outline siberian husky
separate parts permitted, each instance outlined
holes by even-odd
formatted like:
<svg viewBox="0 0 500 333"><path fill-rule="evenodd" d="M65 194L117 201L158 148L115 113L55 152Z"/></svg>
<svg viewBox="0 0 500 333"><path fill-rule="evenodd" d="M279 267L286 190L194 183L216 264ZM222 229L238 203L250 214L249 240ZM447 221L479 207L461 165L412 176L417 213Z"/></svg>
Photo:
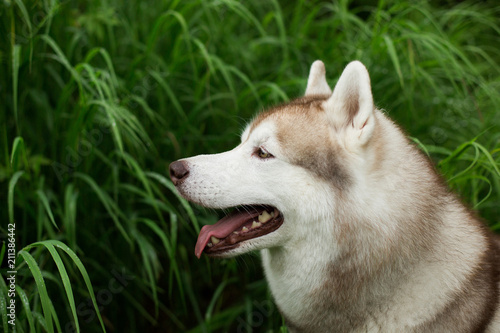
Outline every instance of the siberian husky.
<svg viewBox="0 0 500 333"><path fill-rule="evenodd" d="M450 192L429 161L388 117L374 106L369 75L364 65L357 61L348 64L332 92L326 81L324 63L317 61L311 65L305 96L259 114L246 128L237 147L224 153L191 157L170 164L170 176L180 194L191 201L210 208L237 208L217 223L202 227L195 249L196 256L231 257L260 249L266 277L274 299L291 332L500 332L499 287L499 245L495 237L455 195Z"/></svg>

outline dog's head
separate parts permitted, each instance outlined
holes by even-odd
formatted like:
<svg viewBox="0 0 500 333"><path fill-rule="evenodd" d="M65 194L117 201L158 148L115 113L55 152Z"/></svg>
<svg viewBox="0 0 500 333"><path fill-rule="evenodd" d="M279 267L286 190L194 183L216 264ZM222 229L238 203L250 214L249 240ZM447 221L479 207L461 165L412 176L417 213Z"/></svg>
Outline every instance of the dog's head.
<svg viewBox="0 0 500 333"><path fill-rule="evenodd" d="M197 257L204 251L211 256L228 257L259 249L292 245L298 242L311 241L310 235L315 234L319 236L333 233L333 224L319 223L327 219L332 219L336 209L337 199L348 192L365 160L369 159L366 147L373 132L377 120L375 116L369 76L365 67L358 61L350 63L345 69L332 92L326 81L324 64L317 60L311 67L305 96L259 114L246 128L241 136L241 143L234 149L220 154L195 156L174 162L170 165L170 175L179 193L187 199L206 207L227 209L233 207L237 208L214 225L202 227L195 250Z"/></svg>

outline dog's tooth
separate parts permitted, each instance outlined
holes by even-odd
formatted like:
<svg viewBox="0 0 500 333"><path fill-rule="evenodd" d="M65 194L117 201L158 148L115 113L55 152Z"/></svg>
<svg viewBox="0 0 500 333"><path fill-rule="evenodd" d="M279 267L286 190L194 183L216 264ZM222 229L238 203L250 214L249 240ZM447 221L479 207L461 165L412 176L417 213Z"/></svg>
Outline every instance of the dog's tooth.
<svg viewBox="0 0 500 333"><path fill-rule="evenodd" d="M220 241L219 239L213 236L211 236L211 240L214 245L218 244Z"/></svg>
<svg viewBox="0 0 500 333"><path fill-rule="evenodd" d="M248 231L248 229L245 225L242 229L242 232L244 232Z"/></svg>
<svg viewBox="0 0 500 333"><path fill-rule="evenodd" d="M208 247L212 247L213 245L210 241L207 245Z"/></svg>
<svg viewBox="0 0 500 333"><path fill-rule="evenodd" d="M271 219L272 217L273 216L266 211L265 211L261 213L258 217L259 222L264 223L265 223Z"/></svg>
<svg viewBox="0 0 500 333"><path fill-rule="evenodd" d="M261 223L259 222L253 221L251 228L257 228L261 226Z"/></svg>
<svg viewBox="0 0 500 333"><path fill-rule="evenodd" d="M238 235L239 233L237 231L233 231L233 234Z"/></svg>

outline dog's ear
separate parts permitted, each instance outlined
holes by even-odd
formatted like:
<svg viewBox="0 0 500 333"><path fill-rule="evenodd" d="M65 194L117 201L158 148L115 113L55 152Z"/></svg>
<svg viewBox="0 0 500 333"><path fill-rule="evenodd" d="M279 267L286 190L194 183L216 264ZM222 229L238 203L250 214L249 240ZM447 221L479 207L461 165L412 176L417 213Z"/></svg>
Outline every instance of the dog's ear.
<svg viewBox="0 0 500 333"><path fill-rule="evenodd" d="M374 113L374 106L369 75L365 66L360 61L353 61L347 65L338 81L330 98L324 102L324 108L332 125L338 130L345 129L348 133L352 134L352 139L362 145L366 143L371 136L375 124Z"/></svg>
<svg viewBox="0 0 500 333"><path fill-rule="evenodd" d="M326 80L325 73L326 75L325 67L322 61L316 60L311 66L306 90L305 95L325 94L330 95L332 92Z"/></svg>

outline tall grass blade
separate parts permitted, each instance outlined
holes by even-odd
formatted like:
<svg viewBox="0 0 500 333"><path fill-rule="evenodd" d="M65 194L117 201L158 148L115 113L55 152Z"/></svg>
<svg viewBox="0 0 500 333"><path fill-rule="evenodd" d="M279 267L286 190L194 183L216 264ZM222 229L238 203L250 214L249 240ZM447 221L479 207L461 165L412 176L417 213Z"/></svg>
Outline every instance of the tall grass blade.
<svg viewBox="0 0 500 333"><path fill-rule="evenodd" d="M184 298L184 293L182 281L179 272L180 271L177 262L174 249L171 244L169 240L166 236L164 231L159 228L157 224L153 221L145 218L138 220L138 223L141 223L148 227L152 231L161 239L164 248L169 258L169 263L171 267L171 271L175 274L180 294L181 294L181 298ZM169 296L171 292L173 284L172 281L169 281Z"/></svg>
<svg viewBox="0 0 500 333"><path fill-rule="evenodd" d="M64 212L63 223L66 230L66 235L70 248L77 249L76 240L76 224L77 208L78 192L75 191L75 188L73 182L66 187L64 198Z"/></svg>
<svg viewBox="0 0 500 333"><path fill-rule="evenodd" d="M132 246L132 241L130 237L122 225L120 221L119 215L121 214L119 210L114 201L110 198L108 194L101 189L95 182L94 180L87 175L80 173L75 173L73 177L79 178L83 180L91 187L98 197L108 213L111 217L115 224L115 225L122 235L125 240Z"/></svg>
<svg viewBox="0 0 500 333"><path fill-rule="evenodd" d="M238 281L235 279L229 279L225 281L221 282L214 292L211 300L208 306L206 311L205 316L206 321L210 322L211 316L212 318L213 311L217 301L218 301L221 296L224 289L228 284L233 283Z"/></svg>
<svg viewBox="0 0 500 333"><path fill-rule="evenodd" d="M29 170L29 168L24 141L22 137L15 137L12 149L10 162L12 167L14 171L18 171L18 163L20 158L22 158L24 163L25 168Z"/></svg>
<svg viewBox="0 0 500 333"><path fill-rule="evenodd" d="M72 66L69 61L55 41L48 35L42 35L41 38L44 42L50 46L56 54L56 57L52 57L57 61L60 62L70 73L73 78L78 85L81 92L83 89L84 81L81 76Z"/></svg>
<svg viewBox="0 0 500 333"><path fill-rule="evenodd" d="M154 306L155 304L155 317L159 316L158 315L158 298L156 281L159 262L153 247L151 245L143 236L140 232L136 231L135 238L139 248L141 254L142 260L147 277L149 281L149 284L153 298Z"/></svg>
<svg viewBox="0 0 500 333"><path fill-rule="evenodd" d="M43 331L41 332L48 332L47 325L45 320L42 314L36 311L33 311L32 313L35 320L42 329ZM36 333L38 333L37 331Z"/></svg>
<svg viewBox="0 0 500 333"><path fill-rule="evenodd" d="M12 177L9 183L8 196L8 207L9 223L14 223L14 190L17 183L19 179L24 173L24 171L17 171Z"/></svg>
<svg viewBox="0 0 500 333"><path fill-rule="evenodd" d="M499 169L500 163L495 161L490 153L484 146L475 142L472 144L479 149L487 159L490 165L496 173L499 178L500 176L500 167Z"/></svg>
<svg viewBox="0 0 500 333"><path fill-rule="evenodd" d="M31 72L32 67L33 49L33 30L29 14L22 0L14 0L16 4L19 8L21 12L21 15L28 29L28 36L24 36L24 38L29 38L30 46L29 68L30 74Z"/></svg>
<svg viewBox="0 0 500 333"><path fill-rule="evenodd" d="M21 45L14 45L12 52L12 79L13 95L12 97L13 101L14 117L18 134L20 134L19 120L18 111L18 79L19 73L20 61Z"/></svg>
<svg viewBox="0 0 500 333"><path fill-rule="evenodd" d="M160 221L164 221L162 215L160 212L153 195L149 181L146 176L146 175L135 159L127 153L123 152L118 154L127 162L127 164L131 166L134 171L134 175L140 180L147 193L147 197L152 200L151 201Z"/></svg>
<svg viewBox="0 0 500 333"><path fill-rule="evenodd" d="M70 280L67 272L61 258L51 242L44 241L46 242L35 243L46 247L50 253L59 271L62 282L66 293L73 317L75 325L77 332L80 332L80 330L77 313L76 312L76 307Z"/></svg>
<svg viewBox="0 0 500 333"><path fill-rule="evenodd" d="M26 250L22 250L17 253L26 262L31 273L35 281L37 289L40 295L40 299L42 306L45 322L47 326L47 331L50 333L54 332L52 313L52 309L51 302L46 289L45 282L39 267L35 260L30 253L25 251Z"/></svg>
<svg viewBox="0 0 500 333"><path fill-rule="evenodd" d="M55 310L54 306L51 299L49 297L49 303L50 309L52 316L53 319L56 327L57 332L59 333L63 333L59 320L58 315Z"/></svg>
<svg viewBox="0 0 500 333"><path fill-rule="evenodd" d="M395 69L398 76L401 87L404 89L404 80L400 64L398 55L394 46L394 44L390 36L386 35L384 35L384 40L386 44L389 55L393 63L393 65Z"/></svg>
<svg viewBox="0 0 500 333"><path fill-rule="evenodd" d="M161 184L171 191L171 192L175 194L178 199L181 203L183 207L186 211L191 221L195 227L196 232L199 233L200 229L199 223L189 203L183 197L179 195L175 187L172 182L162 175L152 172L148 172L145 174L151 178L155 179Z"/></svg>
<svg viewBox="0 0 500 333"><path fill-rule="evenodd" d="M2 319L2 324L5 332L7 332L9 327L8 325L7 308L8 290L3 276L0 273L0 315Z"/></svg>
<svg viewBox="0 0 500 333"><path fill-rule="evenodd" d="M165 79L160 76L160 74L155 71L149 71L150 75L155 79L167 94L170 100L173 105L175 110L182 120L187 121L188 119L184 110L175 94L170 86Z"/></svg>
<svg viewBox="0 0 500 333"><path fill-rule="evenodd" d="M266 31L257 18L241 3L237 1L233 0L221 0L221 2L225 4L229 9L233 11L240 17L246 21L252 23L258 31L261 36L265 36L267 35Z"/></svg>
<svg viewBox="0 0 500 333"><path fill-rule="evenodd" d="M47 197L44 192L40 189L36 191L36 193L42 204L53 226L58 230L59 230L59 228L56 223L54 217L49 201Z"/></svg>
<svg viewBox="0 0 500 333"><path fill-rule="evenodd" d="M16 291L18 296L21 301L29 326L30 330L30 332L36 332L35 328L35 324L30 306L28 297L27 296L25 291L18 285L16 285Z"/></svg>

